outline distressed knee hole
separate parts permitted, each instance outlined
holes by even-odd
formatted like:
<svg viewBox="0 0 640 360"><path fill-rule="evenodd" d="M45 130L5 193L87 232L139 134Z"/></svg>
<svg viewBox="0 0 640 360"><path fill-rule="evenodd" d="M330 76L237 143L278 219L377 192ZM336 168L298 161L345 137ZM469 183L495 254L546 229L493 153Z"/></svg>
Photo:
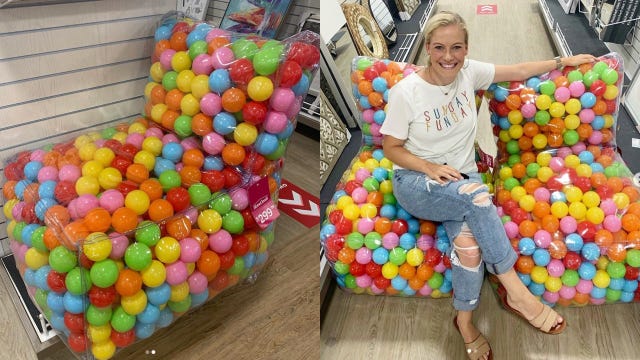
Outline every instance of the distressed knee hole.
<svg viewBox="0 0 640 360"><path fill-rule="evenodd" d="M481 258L481 252L474 238L468 237L458 237L454 242L454 250L452 253L452 261L457 265L467 270L476 272L479 271L482 259Z"/></svg>
<svg viewBox="0 0 640 360"><path fill-rule="evenodd" d="M489 193L484 191L483 192L476 194L474 198L473 199L473 203L478 206L484 207L492 205L491 204L491 197Z"/></svg>

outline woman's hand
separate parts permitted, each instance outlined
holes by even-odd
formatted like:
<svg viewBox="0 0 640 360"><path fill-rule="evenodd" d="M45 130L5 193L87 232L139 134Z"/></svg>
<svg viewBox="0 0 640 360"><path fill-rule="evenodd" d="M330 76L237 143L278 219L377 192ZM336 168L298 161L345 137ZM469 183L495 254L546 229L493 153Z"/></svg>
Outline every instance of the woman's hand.
<svg viewBox="0 0 640 360"><path fill-rule="evenodd" d="M566 57L562 58L561 61L563 66L578 66L585 63L593 63L597 61L596 57L590 54L579 54L574 56Z"/></svg>
<svg viewBox="0 0 640 360"><path fill-rule="evenodd" d="M427 164L425 167L424 172L432 179L436 181L440 184L444 184L450 181L457 181L463 179L463 177L459 171L452 167L445 164L441 165L428 162L426 162Z"/></svg>

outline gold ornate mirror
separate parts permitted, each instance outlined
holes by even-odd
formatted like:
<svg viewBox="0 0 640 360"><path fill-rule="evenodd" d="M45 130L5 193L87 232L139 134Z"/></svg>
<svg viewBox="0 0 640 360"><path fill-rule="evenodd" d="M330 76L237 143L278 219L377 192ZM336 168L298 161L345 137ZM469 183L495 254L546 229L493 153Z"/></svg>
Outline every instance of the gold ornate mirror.
<svg viewBox="0 0 640 360"><path fill-rule="evenodd" d="M388 58L389 54L385 39L381 31L376 22L370 14L368 10L361 5L349 3L341 5L343 11L347 22L347 27L358 54L362 56L370 56L382 59Z"/></svg>

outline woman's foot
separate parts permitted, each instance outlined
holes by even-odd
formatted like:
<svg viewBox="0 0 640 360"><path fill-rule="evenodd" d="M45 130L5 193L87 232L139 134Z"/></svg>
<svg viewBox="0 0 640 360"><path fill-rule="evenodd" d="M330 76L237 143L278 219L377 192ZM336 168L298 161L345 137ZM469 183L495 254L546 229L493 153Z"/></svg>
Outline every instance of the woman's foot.
<svg viewBox="0 0 640 360"><path fill-rule="evenodd" d="M464 316L460 317L456 316L454 319L454 325L462 337L465 344L465 347L468 358L472 360L492 360L492 350L487 340L475 326L472 321L468 321L464 319Z"/></svg>
<svg viewBox="0 0 640 360"><path fill-rule="evenodd" d="M511 311L527 320L531 325L546 333L557 334L564 330L566 324L562 316L541 302L530 293L526 293L521 296L514 297L507 293L506 295L503 295L503 301L506 309Z"/></svg>

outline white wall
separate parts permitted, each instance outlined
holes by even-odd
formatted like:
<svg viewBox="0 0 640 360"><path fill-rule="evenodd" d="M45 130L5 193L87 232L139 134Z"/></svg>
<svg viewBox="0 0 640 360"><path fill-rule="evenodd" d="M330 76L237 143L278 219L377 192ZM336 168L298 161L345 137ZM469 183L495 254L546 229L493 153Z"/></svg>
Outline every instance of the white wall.
<svg viewBox="0 0 640 360"><path fill-rule="evenodd" d="M0 169L4 168L6 161L19 151L72 138L93 128L132 120L140 114L144 105L143 94L147 80L154 43L153 36L157 23L163 14L176 8L176 0L108 0L9 8L0 8ZM6 219L0 210L0 254L7 254ZM4 177L0 174L0 183L4 183Z"/></svg>

